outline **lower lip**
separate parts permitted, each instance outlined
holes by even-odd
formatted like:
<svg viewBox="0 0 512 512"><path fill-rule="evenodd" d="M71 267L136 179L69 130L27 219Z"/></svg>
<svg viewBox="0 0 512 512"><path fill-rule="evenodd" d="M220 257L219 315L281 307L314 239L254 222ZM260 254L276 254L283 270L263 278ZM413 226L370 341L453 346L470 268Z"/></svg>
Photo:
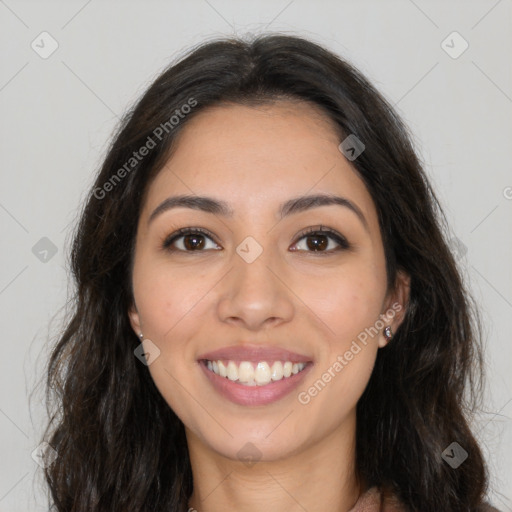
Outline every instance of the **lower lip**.
<svg viewBox="0 0 512 512"><path fill-rule="evenodd" d="M209 379L216 391L229 400L240 405L253 406L266 405L277 401L287 395L299 385L312 366L309 362L304 369L296 374L278 381L272 381L268 384L261 386L248 386L232 381L228 378L219 376L207 368L205 361L199 361L200 365L207 377Z"/></svg>

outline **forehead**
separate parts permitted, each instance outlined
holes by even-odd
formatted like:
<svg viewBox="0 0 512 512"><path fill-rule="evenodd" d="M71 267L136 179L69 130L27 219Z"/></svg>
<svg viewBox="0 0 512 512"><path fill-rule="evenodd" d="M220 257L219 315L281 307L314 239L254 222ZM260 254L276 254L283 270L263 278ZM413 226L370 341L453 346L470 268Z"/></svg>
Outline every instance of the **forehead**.
<svg viewBox="0 0 512 512"><path fill-rule="evenodd" d="M259 214L290 198L311 193L337 193L357 202L367 217L375 214L372 200L363 182L338 148L341 140L333 121L317 107L305 102L289 101L279 101L274 103L254 106L230 104L211 107L200 112L187 122L179 136L173 154L150 186L147 197L147 209L153 208L171 194L195 194L212 196L230 203L235 213L251 215Z"/></svg>
<svg viewBox="0 0 512 512"><path fill-rule="evenodd" d="M325 146L339 145L338 127L320 108L310 103L296 100L280 100L253 106L228 103L206 108L187 122L179 136L178 144L183 152L191 146L196 146L199 140L203 146L201 154L196 154L197 161L211 157L210 151L218 152L221 147L224 156L234 156L238 155L242 158L251 153L261 159L271 160L277 158L284 152L291 150L290 159L303 157L316 145L317 155L325 150ZM304 151L299 150L305 144Z"/></svg>

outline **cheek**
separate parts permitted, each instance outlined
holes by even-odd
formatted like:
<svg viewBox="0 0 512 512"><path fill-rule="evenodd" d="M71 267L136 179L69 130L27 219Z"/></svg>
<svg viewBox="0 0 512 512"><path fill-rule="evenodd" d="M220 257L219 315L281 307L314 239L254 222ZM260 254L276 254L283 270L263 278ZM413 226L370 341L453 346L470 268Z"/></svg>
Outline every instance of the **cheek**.
<svg viewBox="0 0 512 512"><path fill-rule="evenodd" d="M298 294L321 321L326 338L330 340L331 350L341 350L367 328L374 325L379 316L385 291L385 276L371 266L354 265L339 272L331 273L328 278L303 280Z"/></svg>
<svg viewBox="0 0 512 512"><path fill-rule="evenodd" d="M309 297L314 305L313 310L322 321L317 323L323 334L319 361L316 370L309 380L307 387L301 389L302 395L298 396L300 402L308 407L312 417L322 416L325 429L334 429L344 417L354 410L369 381L373 370L378 349L376 331L372 329L379 317L383 294L385 290L379 280L369 275L362 277L353 275L341 277L336 280L332 279L328 293L320 287L311 288Z"/></svg>
<svg viewBox="0 0 512 512"><path fill-rule="evenodd" d="M195 418L201 416L202 411L194 409L195 405L190 403L190 392L195 396L199 394L190 383L190 362L194 357L190 341L199 324L197 320L205 315L205 299L201 300L210 286L205 286L205 276L198 272L193 272L189 269L176 269L167 264L153 260L147 262L142 255L134 267L133 284L138 313L142 322L142 330L146 338L150 339L160 350L159 356L151 364L148 369L155 384L166 402L181 419L186 421L190 428L195 429ZM188 392L184 390L183 383L187 383Z"/></svg>
<svg viewBox="0 0 512 512"><path fill-rule="evenodd" d="M206 301L202 301L206 291L210 288L206 276L201 274L197 269L193 272L188 269L171 268L167 265L156 262L145 264L141 257L140 263L134 267L133 284L136 304L144 329L144 333L158 340L162 341L180 332L187 323L187 317L201 315Z"/></svg>

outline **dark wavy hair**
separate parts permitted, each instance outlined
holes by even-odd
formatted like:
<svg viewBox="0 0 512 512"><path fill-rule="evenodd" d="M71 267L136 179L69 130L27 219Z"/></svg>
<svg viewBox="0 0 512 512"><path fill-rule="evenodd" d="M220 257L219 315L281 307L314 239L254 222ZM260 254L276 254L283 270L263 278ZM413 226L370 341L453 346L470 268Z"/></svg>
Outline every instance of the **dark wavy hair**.
<svg viewBox="0 0 512 512"><path fill-rule="evenodd" d="M365 184L375 203L385 252L388 288L393 289L400 268L411 277L410 296L403 322L390 344L379 351L371 378L357 405L356 470L368 484L396 494L412 512L477 511L487 491L488 473L478 444L468 424L481 399L483 375L480 320L446 240L446 218L418 160L407 128L390 105L358 70L318 44L298 37L267 33L255 37L219 39L202 43L161 73L121 122L81 214L72 243L71 266L75 287L70 303L73 308L49 359L46 378L49 420L44 437L59 455L44 471L54 509L60 512L186 511L193 480L183 424L160 395L146 367L133 355L140 342L129 324L128 311L133 302L131 274L138 219L148 186L172 153L181 129L204 108L225 104L260 105L284 99L304 101L319 107L337 128L340 141L354 133L365 145L365 151L351 164ZM443 460L442 452L455 441L470 455L456 470ZM151 139L155 144L142 159L133 155Z"/></svg>

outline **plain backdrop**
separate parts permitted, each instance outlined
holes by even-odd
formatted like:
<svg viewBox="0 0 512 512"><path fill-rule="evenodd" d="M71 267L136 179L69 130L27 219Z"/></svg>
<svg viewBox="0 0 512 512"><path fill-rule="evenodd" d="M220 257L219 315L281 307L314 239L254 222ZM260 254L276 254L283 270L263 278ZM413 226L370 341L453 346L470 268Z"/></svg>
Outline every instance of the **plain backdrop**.
<svg viewBox="0 0 512 512"><path fill-rule="evenodd" d="M162 69L196 43L219 36L270 31L306 36L324 45L357 66L395 106L414 134L415 145L450 221L452 243L466 279L480 306L485 327L488 386L485 408L475 420L475 432L483 445L492 477L490 499L500 510L512 510L512 272L512 178L510 155L512 136L512 4L511 0L447 1L406 0L386 1L317 1L295 0L261 1L207 0L134 2L97 0L65 2L2 0L0 4L1 33L0 107L1 111L0 192L1 257L0 270L0 303L3 356L0 360L0 512L47 511L39 468L31 456L41 439L44 422L41 390L35 387L43 376L50 335L58 329L68 292L67 253L71 229L120 116L139 96Z"/></svg>

